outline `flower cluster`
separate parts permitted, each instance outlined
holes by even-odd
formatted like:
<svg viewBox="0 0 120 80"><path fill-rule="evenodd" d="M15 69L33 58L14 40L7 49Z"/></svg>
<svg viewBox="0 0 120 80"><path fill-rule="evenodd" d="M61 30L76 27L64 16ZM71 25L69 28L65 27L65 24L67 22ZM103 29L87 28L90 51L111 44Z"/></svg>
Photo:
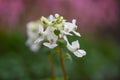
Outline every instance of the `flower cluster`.
<svg viewBox="0 0 120 80"><path fill-rule="evenodd" d="M67 22L63 17L58 14L53 15L55 16L51 15L47 18L46 18L42 16L40 19L40 20L33 22L29 22L27 25L27 29L28 39L26 44L29 46L32 51L37 51L40 47L43 42L43 45L51 49L53 49L58 46L58 40L62 39L67 43L66 46L68 50L75 54L75 56L80 57L84 56L85 54L86 56L86 52L84 50L80 49L80 46L78 40L72 42L72 44L69 43L67 36L68 35L72 36L75 35L79 37L81 36L79 32L76 31L77 27L75 18L74 20L73 18L72 22Z"/></svg>

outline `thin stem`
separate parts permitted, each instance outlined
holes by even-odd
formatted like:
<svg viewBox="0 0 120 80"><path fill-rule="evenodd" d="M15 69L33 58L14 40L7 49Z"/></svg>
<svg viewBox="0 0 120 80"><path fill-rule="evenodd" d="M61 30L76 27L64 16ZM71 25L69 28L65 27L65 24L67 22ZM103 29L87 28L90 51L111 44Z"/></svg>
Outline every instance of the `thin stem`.
<svg viewBox="0 0 120 80"><path fill-rule="evenodd" d="M64 77L64 80L67 80L66 70L65 70L63 57L62 53L62 49L60 48L59 48L60 60L63 73Z"/></svg>
<svg viewBox="0 0 120 80"><path fill-rule="evenodd" d="M53 63L53 60L51 55L48 55L50 65L52 76L52 80L55 80L56 76L55 75L55 71Z"/></svg>

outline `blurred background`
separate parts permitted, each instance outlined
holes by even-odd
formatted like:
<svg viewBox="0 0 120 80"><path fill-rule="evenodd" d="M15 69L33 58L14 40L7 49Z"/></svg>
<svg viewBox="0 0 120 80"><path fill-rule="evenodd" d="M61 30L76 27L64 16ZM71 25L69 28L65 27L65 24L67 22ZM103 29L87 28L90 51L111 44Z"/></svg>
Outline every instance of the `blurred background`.
<svg viewBox="0 0 120 80"><path fill-rule="evenodd" d="M68 77L69 75L69 80L120 80L120 25L120 0L0 0L0 80L49 80L49 77L51 77L51 72L48 57L47 51L45 47L43 47L36 53L31 52L29 48L25 45L27 39L26 28L26 24L30 21L36 20L40 19L41 15L46 17L52 14L58 13L63 16L69 21L73 19L77 19L77 23L80 32L82 36L81 38L77 38L71 39L72 38L69 39L74 40L78 39L80 42L81 48L85 50L88 54L86 56L82 58L78 58L71 54L71 55L73 59L71 63L69 60L65 60L65 65L67 72ZM58 54L57 54L53 56L53 57L55 69L56 77L62 77L62 73Z"/></svg>

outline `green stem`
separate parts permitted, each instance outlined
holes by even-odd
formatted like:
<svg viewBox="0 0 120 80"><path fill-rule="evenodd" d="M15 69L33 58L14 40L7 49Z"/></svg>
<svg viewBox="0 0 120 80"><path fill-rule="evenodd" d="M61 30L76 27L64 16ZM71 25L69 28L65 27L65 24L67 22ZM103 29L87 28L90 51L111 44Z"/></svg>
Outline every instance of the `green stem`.
<svg viewBox="0 0 120 80"><path fill-rule="evenodd" d="M50 66L51 70L52 80L55 80L56 76L55 75L55 71L53 63L53 60L51 55L48 55Z"/></svg>
<svg viewBox="0 0 120 80"><path fill-rule="evenodd" d="M64 80L67 80L66 70L65 70L63 57L62 53L62 49L60 48L59 48L60 60L63 73L64 77Z"/></svg>

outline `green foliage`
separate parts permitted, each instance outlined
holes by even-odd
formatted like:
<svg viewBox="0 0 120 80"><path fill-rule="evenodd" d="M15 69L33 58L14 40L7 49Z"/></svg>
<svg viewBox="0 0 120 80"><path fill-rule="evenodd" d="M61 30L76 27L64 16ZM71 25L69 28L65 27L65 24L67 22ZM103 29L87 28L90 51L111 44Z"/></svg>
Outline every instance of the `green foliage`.
<svg viewBox="0 0 120 80"><path fill-rule="evenodd" d="M51 51L47 49L48 48L42 46L39 52L35 53L31 52L28 47L26 47L25 43L27 38L25 36L18 32L19 33L11 33L9 34L4 32L2 33L1 31L0 36L0 80L50 80L49 77L51 77L50 68L48 58L48 54L49 52L52 53L57 77L63 77L60 65L59 56L59 55L56 48L55 51ZM96 39L91 39L87 37L83 36L85 37L78 38L76 37L72 38L68 36L71 42L77 39L79 40L81 44L80 43L81 48L85 49L85 50L87 53L87 55L82 58L78 58L71 53L69 53L69 56L64 56L70 58L71 55L72 59L72 62L65 60L65 66L67 70L67 75L68 73L69 80L114 80L118 77L119 73L120 63L119 65L120 56L119 51L117 46L114 42L114 40L107 38L103 40L104 39L100 39L94 38ZM65 44L64 41L60 41L58 42L62 45ZM65 50L67 49L63 49L64 54L66 52ZM62 78L58 79L55 80L62 80Z"/></svg>

